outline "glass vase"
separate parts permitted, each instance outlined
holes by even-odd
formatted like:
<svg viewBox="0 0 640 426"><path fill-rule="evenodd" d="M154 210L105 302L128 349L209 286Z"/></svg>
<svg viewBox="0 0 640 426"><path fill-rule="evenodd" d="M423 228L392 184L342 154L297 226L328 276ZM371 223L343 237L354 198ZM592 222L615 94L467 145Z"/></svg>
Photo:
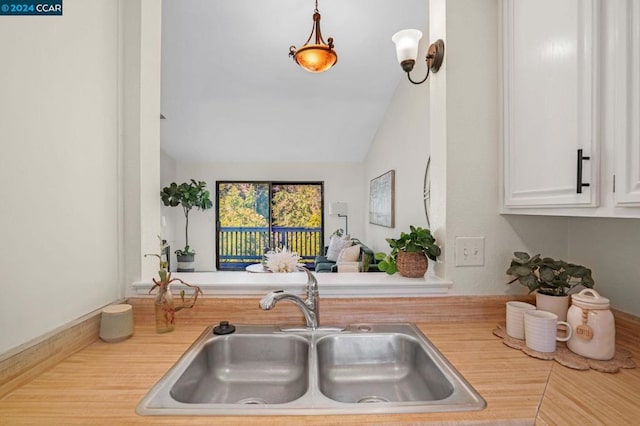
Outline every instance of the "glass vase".
<svg viewBox="0 0 640 426"><path fill-rule="evenodd" d="M171 294L170 294L165 286L161 286L154 302L155 315L156 333L164 333L173 331L175 327L175 308L173 299Z"/></svg>

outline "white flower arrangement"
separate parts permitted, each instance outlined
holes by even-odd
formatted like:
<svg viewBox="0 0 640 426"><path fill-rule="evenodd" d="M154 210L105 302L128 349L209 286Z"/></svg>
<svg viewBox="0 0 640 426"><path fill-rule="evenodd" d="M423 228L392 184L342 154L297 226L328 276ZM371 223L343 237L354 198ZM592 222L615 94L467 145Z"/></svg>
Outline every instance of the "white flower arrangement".
<svg viewBox="0 0 640 426"><path fill-rule="evenodd" d="M293 272L297 271L298 263L301 258L296 252L288 251L285 246L281 249L277 248L275 251L273 250L265 254L266 260L265 267L272 272Z"/></svg>

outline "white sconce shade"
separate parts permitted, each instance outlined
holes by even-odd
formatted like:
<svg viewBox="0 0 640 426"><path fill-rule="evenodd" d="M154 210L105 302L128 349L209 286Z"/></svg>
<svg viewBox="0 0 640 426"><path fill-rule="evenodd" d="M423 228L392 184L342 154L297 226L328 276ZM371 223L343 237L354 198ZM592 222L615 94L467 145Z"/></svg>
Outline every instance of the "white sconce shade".
<svg viewBox="0 0 640 426"><path fill-rule="evenodd" d="M346 215L347 213L347 203L343 202L332 202L329 207L329 215Z"/></svg>
<svg viewBox="0 0 640 426"><path fill-rule="evenodd" d="M418 45L419 41L422 37L422 32L414 29L406 29L396 33L391 37L396 46L396 51L398 62L402 64L403 61L410 60L415 61L418 53Z"/></svg>

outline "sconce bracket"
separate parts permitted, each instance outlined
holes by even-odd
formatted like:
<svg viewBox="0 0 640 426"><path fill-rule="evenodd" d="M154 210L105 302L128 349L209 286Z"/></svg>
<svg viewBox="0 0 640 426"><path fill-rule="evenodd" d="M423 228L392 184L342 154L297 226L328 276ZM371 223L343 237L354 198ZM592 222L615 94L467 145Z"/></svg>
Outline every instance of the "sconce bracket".
<svg viewBox="0 0 640 426"><path fill-rule="evenodd" d="M429 46L426 58L426 61L429 69L433 72L438 72L443 62L445 48L443 39L438 39L433 43Z"/></svg>
<svg viewBox="0 0 640 426"><path fill-rule="evenodd" d="M431 71L432 72L437 72L440 68L444 59L444 42L442 39L438 39L429 46L426 57L427 71L426 76L421 80L417 81L413 80L410 74L413 68L415 61L410 59L405 60L401 62L401 68L405 71L410 82L417 85L424 83L427 79Z"/></svg>

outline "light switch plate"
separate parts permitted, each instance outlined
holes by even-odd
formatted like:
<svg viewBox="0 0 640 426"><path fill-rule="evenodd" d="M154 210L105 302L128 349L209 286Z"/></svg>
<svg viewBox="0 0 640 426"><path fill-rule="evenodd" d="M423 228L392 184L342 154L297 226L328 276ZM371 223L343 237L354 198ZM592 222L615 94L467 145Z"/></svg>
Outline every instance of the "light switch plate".
<svg viewBox="0 0 640 426"><path fill-rule="evenodd" d="M455 266L484 266L485 263L484 258L484 249L485 237L456 237L455 248Z"/></svg>

